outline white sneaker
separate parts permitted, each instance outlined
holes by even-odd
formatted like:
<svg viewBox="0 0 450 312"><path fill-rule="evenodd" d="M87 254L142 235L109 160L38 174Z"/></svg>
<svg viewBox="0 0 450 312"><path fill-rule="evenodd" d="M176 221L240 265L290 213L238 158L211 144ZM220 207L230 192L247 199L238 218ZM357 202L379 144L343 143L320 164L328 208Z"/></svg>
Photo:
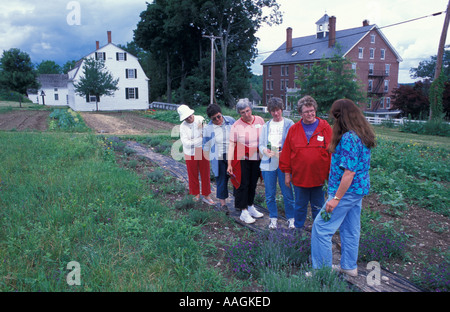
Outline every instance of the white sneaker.
<svg viewBox="0 0 450 312"><path fill-rule="evenodd" d="M241 220L248 224L253 223L257 220L253 219L248 210L242 210L240 217L240 221Z"/></svg>
<svg viewBox="0 0 450 312"><path fill-rule="evenodd" d="M276 229L277 227L277 218L270 218L269 230L270 229Z"/></svg>
<svg viewBox="0 0 450 312"><path fill-rule="evenodd" d="M256 210L256 209L253 204L252 206L248 206L248 211L253 218L259 218L263 217L263 214Z"/></svg>
<svg viewBox="0 0 450 312"><path fill-rule="evenodd" d="M294 218L290 218L289 220L288 218L288 228L291 229L295 229L294 220L295 222Z"/></svg>

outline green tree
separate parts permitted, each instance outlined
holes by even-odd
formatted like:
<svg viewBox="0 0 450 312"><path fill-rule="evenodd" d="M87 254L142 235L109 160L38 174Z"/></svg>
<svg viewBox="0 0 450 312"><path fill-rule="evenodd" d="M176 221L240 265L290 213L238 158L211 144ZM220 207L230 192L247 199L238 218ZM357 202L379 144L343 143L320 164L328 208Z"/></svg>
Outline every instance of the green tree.
<svg viewBox="0 0 450 312"><path fill-rule="evenodd" d="M420 78L433 80L435 76L435 72L437 61L437 55L429 57L431 58L427 60L420 61L417 67L410 68L410 77L413 79L418 79ZM445 82L450 80L450 50L445 50L443 56L442 69L442 73L444 77Z"/></svg>
<svg viewBox="0 0 450 312"><path fill-rule="evenodd" d="M299 79L295 82L300 88L299 97L310 95L319 103L319 112L324 113L329 111L333 102L338 99L347 98L357 102L361 102L366 100L363 89L357 79L356 75L351 67L351 62L337 52L332 58L323 58L317 62L310 68L300 67L298 74Z"/></svg>
<svg viewBox="0 0 450 312"><path fill-rule="evenodd" d="M68 61L63 65L62 70L63 73L66 74L72 69L75 67L76 63L76 61L74 60L70 61Z"/></svg>
<svg viewBox="0 0 450 312"><path fill-rule="evenodd" d="M29 55L25 52L23 52L16 48L13 48L7 51L4 51L0 61L0 87L8 90L15 91L21 94L27 95L27 89L38 89L39 85L37 81L37 72L34 68Z"/></svg>
<svg viewBox="0 0 450 312"><path fill-rule="evenodd" d="M134 33L134 39L139 46L150 53L154 61L155 69L159 68L159 81L165 76L167 101L172 101L173 90L178 100L194 103L209 104L209 98L203 95L209 94L211 44L209 39L202 37L206 35L212 35L221 38L214 41L214 48L216 52L215 94L219 101L225 103L230 106L235 104L235 98L243 96L249 88L249 79L251 75L250 67L256 55L256 47L257 39L254 34L263 23L281 23L281 15L278 5L275 0L156 0L147 5L147 10L141 13L141 19ZM265 8L272 9L271 13L267 16L262 13Z"/></svg>
<svg viewBox="0 0 450 312"><path fill-rule="evenodd" d="M116 90L118 90L117 86L119 79L114 80L113 76L109 72L105 70L105 65L103 60L96 60L92 58L88 58L84 60L83 71L83 75L78 82L74 84L75 92L79 95L85 97L92 96L96 96L96 109L98 112L98 102L101 96L112 96Z"/></svg>
<svg viewBox="0 0 450 312"><path fill-rule="evenodd" d="M53 61L49 60L45 60L47 61L42 61L41 63L37 65L37 70L39 74L60 74L62 73L62 69L61 66L60 66Z"/></svg>

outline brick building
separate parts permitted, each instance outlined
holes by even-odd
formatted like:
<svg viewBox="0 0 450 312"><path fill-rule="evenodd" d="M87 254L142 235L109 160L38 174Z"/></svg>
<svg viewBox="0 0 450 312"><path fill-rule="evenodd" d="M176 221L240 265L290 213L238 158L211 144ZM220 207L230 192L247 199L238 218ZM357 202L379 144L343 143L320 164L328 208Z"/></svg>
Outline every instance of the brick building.
<svg viewBox="0 0 450 312"><path fill-rule="evenodd" d="M301 66L311 66L323 57L331 57L338 53L336 46L337 42L340 47L340 54L350 60L357 77L364 87L364 91L369 99L369 103L360 104L365 110L379 113L386 112L390 107L392 90L398 87L398 80L399 64L402 60L400 56L384 35L377 25L370 25L365 19L360 27L336 31L336 17L325 15L316 22L316 35L297 38L292 37L293 28L286 28L286 41L260 64L263 66L263 101L264 105L270 97L281 97L286 104L287 109L294 107L288 95L295 92L297 87L295 83L296 78L296 67Z"/></svg>

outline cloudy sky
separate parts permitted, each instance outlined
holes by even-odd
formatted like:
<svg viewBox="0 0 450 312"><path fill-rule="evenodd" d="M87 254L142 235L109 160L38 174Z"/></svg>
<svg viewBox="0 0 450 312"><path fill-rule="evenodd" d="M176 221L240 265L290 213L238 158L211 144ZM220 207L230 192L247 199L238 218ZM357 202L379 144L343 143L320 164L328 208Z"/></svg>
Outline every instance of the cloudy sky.
<svg viewBox="0 0 450 312"><path fill-rule="evenodd" d="M107 30L112 31L112 41L117 44L125 44L133 40L133 31L140 19L139 14L146 9L146 0L80 0L76 1L62 0L10 0L0 2L0 51L18 48L30 55L33 63L39 63L43 60L52 60L61 65L70 60L77 60L95 50L95 42L99 40L101 46L107 43ZM286 39L286 27L293 27L293 37L300 37L314 34L316 30L315 22L326 13L337 17L336 28L339 30L361 26L364 19L368 19L371 24L377 24L403 59L400 68L399 83L410 82L409 69L417 66L420 61L436 55L444 21L445 13L438 16L425 18L391 27L386 26L445 11L448 0L373 0L369 1L353 0L327 0L317 1L295 0L279 0L283 13L283 24L275 26L263 26L258 32L259 41L258 48L260 54L252 68L255 73L260 74L262 70L260 63L274 50L278 48ZM449 33L446 44L450 43Z"/></svg>

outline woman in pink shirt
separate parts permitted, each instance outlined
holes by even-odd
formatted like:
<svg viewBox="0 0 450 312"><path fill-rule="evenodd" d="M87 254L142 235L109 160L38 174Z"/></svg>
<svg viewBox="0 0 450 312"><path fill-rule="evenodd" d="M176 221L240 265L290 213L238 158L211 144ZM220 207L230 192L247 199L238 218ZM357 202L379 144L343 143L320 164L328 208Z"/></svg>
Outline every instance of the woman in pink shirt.
<svg viewBox="0 0 450 312"><path fill-rule="evenodd" d="M262 117L252 115L252 106L248 99L240 99L236 105L236 110L242 116L232 126L230 132L230 141L228 153L229 156L227 172L230 176L235 188L235 208L241 211L240 219L246 223L254 223L256 218L260 218L264 215L255 209L254 204L255 193L258 180L261 174L260 167L260 156L258 148L260 133L265 122Z"/></svg>

